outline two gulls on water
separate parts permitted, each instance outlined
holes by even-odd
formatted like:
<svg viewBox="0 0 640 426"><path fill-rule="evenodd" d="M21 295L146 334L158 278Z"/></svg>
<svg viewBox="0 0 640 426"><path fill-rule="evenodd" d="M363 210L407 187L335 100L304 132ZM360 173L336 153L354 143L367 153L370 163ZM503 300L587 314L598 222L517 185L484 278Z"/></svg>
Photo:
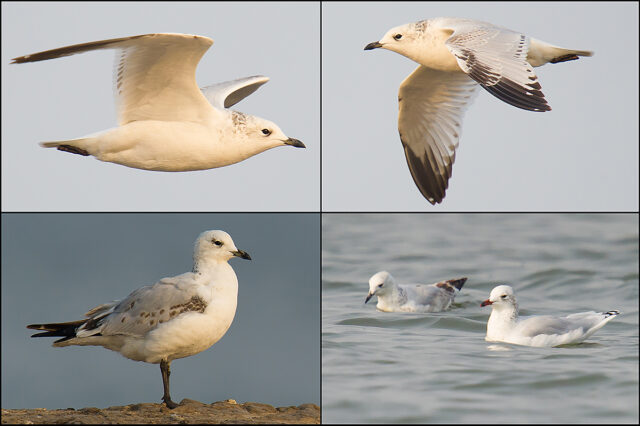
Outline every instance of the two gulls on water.
<svg viewBox="0 0 640 426"><path fill-rule="evenodd" d="M550 110L533 68L546 64L575 60L582 56L593 56L591 51L565 49L531 38L521 33L476 20L456 18L435 18L391 28L380 40L366 45L365 50L381 48L396 52L418 63L418 67L401 83L398 95L399 110L398 129L411 175L422 195L432 204L441 203L445 196L461 134L463 114L477 94L479 86L506 103L525 110L541 112Z"/></svg>
<svg viewBox="0 0 640 426"><path fill-rule="evenodd" d="M486 342L501 342L534 347L552 347L567 344L581 343L621 312L615 310L597 313L593 311L573 314L566 316L535 316L520 320L518 313L518 305L512 288L507 285L499 285L492 290L488 299L482 302L481 306L492 306L492 311L487 323ZM444 281L434 284L398 285L388 271L382 271L373 275L369 281L369 292L365 300L366 304L374 295L378 298L377 309L384 312L416 312L421 313L440 312L449 308L467 279L463 278Z"/></svg>
<svg viewBox="0 0 640 426"><path fill-rule="evenodd" d="M102 304L88 311L85 319L70 322L28 325L27 328L44 331L31 337L62 337L53 343L53 347L78 346L101 346L117 352L132 360L160 364L164 391L162 399L170 409L179 406L171 399L169 387L170 365L173 360L197 354L207 349L223 337L233 321L237 304L238 281L235 272L227 262L234 257L251 260L249 254L237 248L229 235L225 231L213 230L201 233L195 242L193 271L173 277L164 278L153 285L142 287L134 291L123 300Z"/></svg>

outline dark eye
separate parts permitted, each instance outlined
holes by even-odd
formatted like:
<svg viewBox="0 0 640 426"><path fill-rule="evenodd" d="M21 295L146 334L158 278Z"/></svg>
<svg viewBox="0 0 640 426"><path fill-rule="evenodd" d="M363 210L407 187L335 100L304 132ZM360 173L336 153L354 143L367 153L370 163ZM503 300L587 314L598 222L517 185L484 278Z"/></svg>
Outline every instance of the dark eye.
<svg viewBox="0 0 640 426"><path fill-rule="evenodd" d="M501 298L504 299L508 296L506 295L501 295Z"/></svg>
<svg viewBox="0 0 640 426"><path fill-rule="evenodd" d="M272 133L271 130L264 128L266 129L262 129L262 132L263 134L268 136L269 135Z"/></svg>
<svg viewBox="0 0 640 426"><path fill-rule="evenodd" d="M213 240L212 242L214 242L212 243L219 247L223 245L223 243L222 242L217 240Z"/></svg>
<svg viewBox="0 0 640 426"><path fill-rule="evenodd" d="M378 287L382 287L384 283L382 283L378 285Z"/></svg>
<svg viewBox="0 0 640 426"><path fill-rule="evenodd" d="M402 34L397 34L392 37L396 40L400 40L402 38Z"/></svg>

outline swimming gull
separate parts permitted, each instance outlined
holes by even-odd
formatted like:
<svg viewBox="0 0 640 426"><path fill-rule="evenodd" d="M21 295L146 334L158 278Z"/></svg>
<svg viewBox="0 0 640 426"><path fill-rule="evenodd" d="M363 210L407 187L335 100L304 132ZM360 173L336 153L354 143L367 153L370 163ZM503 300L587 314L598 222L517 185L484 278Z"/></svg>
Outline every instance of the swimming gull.
<svg viewBox="0 0 640 426"><path fill-rule="evenodd" d="M432 204L441 203L444 198L459 142L464 112L476 95L478 84L499 99L516 107L531 111L550 111L532 67L578 59L579 56L592 56L593 52L565 49L528 37L521 33L471 19L451 18L434 18L396 27L388 31L381 40L367 44L365 50L384 48L398 53L420 64L401 84L398 97L399 107L398 127L408 166L414 181L423 196Z"/></svg>
<svg viewBox="0 0 640 426"><path fill-rule="evenodd" d="M565 344L579 343L585 340L620 313L616 310L605 312L585 312L572 314L563 317L557 316L535 316L524 319L518 319L518 305L512 288L507 285L499 285L492 290L488 299L482 302L481 306L491 305L492 311L487 324L487 332L485 340L492 342L503 342L521 345L540 347L550 347Z"/></svg>
<svg viewBox="0 0 640 426"><path fill-rule="evenodd" d="M386 312L441 312L449 307L467 279L463 278L444 281L429 285L424 284L410 285L398 285L391 274L385 270L373 275L369 281L369 292L365 300L365 304L374 296L378 297L377 309Z"/></svg>
<svg viewBox="0 0 640 426"><path fill-rule="evenodd" d="M287 137L276 124L264 119L228 109L252 93L270 79L263 76L254 76L217 84L199 90L195 78L196 68L201 58L214 42L209 38L197 35L158 33L97 41L69 46L14 58L12 63L36 62L99 49L118 49L114 74L114 88L119 126L79 138L40 143L44 147L54 147L59 150L86 156L91 155L102 161L111 162L138 169L175 172L211 169L236 163L274 147L286 145L304 148L304 144L299 140Z"/></svg>
<svg viewBox="0 0 640 426"><path fill-rule="evenodd" d="M227 262L233 257L251 260L250 256L244 251L237 249L231 237L222 230L204 231L195 242L193 271L173 277L164 278L153 285L139 288L122 301L114 301L97 306L86 313L84 319L72 322L28 325L27 329L46 330L31 337L63 337L53 343L54 348L75 345L101 346L117 352L132 360L160 364L164 390L163 400L168 408L174 408L179 405L171 400L169 388L170 365L173 360L194 355L205 350L221 339L232 323L236 311L238 284L234 271Z"/></svg>

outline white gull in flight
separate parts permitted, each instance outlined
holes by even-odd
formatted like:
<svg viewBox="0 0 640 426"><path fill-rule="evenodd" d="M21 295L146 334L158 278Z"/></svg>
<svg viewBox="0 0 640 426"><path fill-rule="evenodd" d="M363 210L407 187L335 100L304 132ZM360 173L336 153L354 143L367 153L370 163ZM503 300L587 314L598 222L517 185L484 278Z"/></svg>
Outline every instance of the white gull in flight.
<svg viewBox="0 0 640 426"><path fill-rule="evenodd" d="M366 304L373 296L377 296L377 309L381 311L390 312L441 312L449 307L468 278L463 278L444 281L429 285L424 284L408 285L398 285L391 274L385 270L373 275L369 281L369 292L365 300Z"/></svg>
<svg viewBox="0 0 640 426"><path fill-rule="evenodd" d="M100 160L139 169L162 171L189 171L216 168L236 163L274 147L286 145L305 148L300 140L287 137L276 124L264 119L228 109L252 93L270 79L263 76L254 76L217 84L199 90L195 78L196 68L201 58L214 42L209 38L196 35L163 33L142 35L78 44L14 58L12 63L23 63L41 61L99 49L118 49L114 74L114 88L119 126L79 138L40 143L44 147L55 147L59 150L86 156L91 155Z"/></svg>
<svg viewBox="0 0 640 426"><path fill-rule="evenodd" d="M491 305L492 311L487 324L487 332L485 340L492 342L503 342L527 346L548 347L582 342L619 314L617 310L605 312L585 312L572 314L563 317L557 316L534 316L524 319L518 319L518 305L512 288L507 285L499 285L492 290L488 299L482 302L481 306Z"/></svg>
<svg viewBox="0 0 640 426"><path fill-rule="evenodd" d="M414 181L423 196L432 204L440 203L444 199L459 142L464 112L477 93L478 84L499 99L516 107L531 111L547 111L551 109L544 96L533 68L546 64L574 60L581 56L593 56L591 51L565 49L528 37L524 34L475 20L456 18L434 18L396 27L388 31L381 40L367 44L365 50L384 48L398 53L420 64L401 84L398 96L399 108L398 127L408 166Z"/></svg>
<svg viewBox="0 0 640 426"><path fill-rule="evenodd" d="M231 237L225 232L217 230L203 232L195 242L193 271L173 277L164 278L153 285L139 288L123 300L106 303L92 309L85 314L86 319L63 323L37 324L28 325L27 329L46 330L31 337L63 337L53 343L54 348L75 345L100 346L115 351L132 360L160 364L164 390L163 400L169 409L179 406L170 398L169 385L170 365L173 360L194 355L207 349L222 338L232 323L236 311L238 284L236 275L228 262L233 256L251 260L247 253L237 249Z"/></svg>

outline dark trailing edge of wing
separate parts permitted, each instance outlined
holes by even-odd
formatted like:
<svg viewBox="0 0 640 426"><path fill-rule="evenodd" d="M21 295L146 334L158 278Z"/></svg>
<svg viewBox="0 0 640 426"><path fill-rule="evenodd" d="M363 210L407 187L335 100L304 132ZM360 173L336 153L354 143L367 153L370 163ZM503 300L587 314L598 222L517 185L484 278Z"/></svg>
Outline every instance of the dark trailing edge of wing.
<svg viewBox="0 0 640 426"><path fill-rule="evenodd" d="M529 87L522 86L510 80L501 78L497 84L493 85L480 85L486 90L499 99L511 105L521 109L538 112L542 112L551 110L541 90L538 90L542 87L537 83Z"/></svg>

